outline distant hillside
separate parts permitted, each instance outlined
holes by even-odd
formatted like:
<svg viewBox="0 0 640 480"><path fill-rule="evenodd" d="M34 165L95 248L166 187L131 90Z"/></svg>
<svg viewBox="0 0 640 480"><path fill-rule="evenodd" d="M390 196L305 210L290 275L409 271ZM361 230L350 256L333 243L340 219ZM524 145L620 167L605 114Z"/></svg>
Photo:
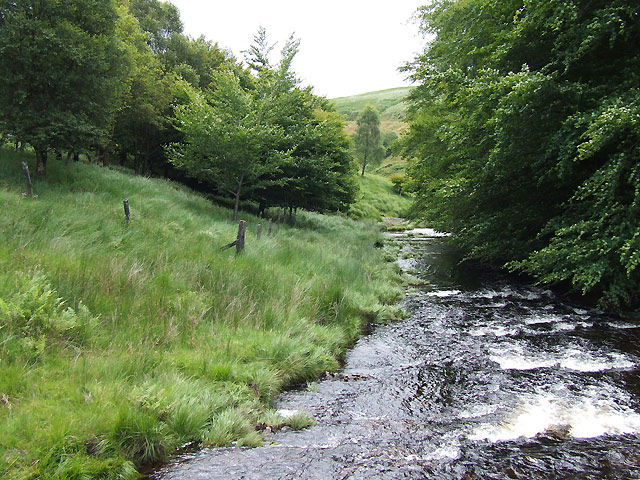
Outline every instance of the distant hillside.
<svg viewBox="0 0 640 480"><path fill-rule="evenodd" d="M353 96L341 97L333 99L338 112L346 116L348 121L354 121L367 104L372 104L379 112L381 116L381 121L402 121L406 112L406 104L404 100L411 90L412 86L396 88L366 93Z"/></svg>

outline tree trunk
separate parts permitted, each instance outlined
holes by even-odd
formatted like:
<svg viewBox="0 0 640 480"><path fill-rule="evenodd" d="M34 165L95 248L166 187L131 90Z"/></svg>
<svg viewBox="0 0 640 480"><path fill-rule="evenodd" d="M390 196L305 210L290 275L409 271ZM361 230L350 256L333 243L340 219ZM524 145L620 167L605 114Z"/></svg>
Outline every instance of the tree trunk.
<svg viewBox="0 0 640 480"><path fill-rule="evenodd" d="M47 148L38 147L34 146L37 161L36 172L39 174L44 174L46 170L47 156Z"/></svg>
<svg viewBox="0 0 640 480"><path fill-rule="evenodd" d="M102 152L102 162L103 166L107 167L110 164L109 151L108 149L104 149Z"/></svg>
<svg viewBox="0 0 640 480"><path fill-rule="evenodd" d="M366 161L367 160L363 160L363 163L361 176L364 176L365 175Z"/></svg>
<svg viewBox="0 0 640 480"><path fill-rule="evenodd" d="M239 225L238 232L236 242L236 254L240 254L243 250L245 246L246 221L242 220L239 223Z"/></svg>

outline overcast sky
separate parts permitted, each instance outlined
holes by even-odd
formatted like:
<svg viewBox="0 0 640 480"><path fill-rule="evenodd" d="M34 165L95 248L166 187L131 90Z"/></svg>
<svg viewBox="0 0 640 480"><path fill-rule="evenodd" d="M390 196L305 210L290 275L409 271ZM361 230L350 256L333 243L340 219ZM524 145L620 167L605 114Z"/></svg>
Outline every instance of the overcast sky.
<svg viewBox="0 0 640 480"><path fill-rule="evenodd" d="M292 68L302 80L303 85L312 85L316 94L334 98L407 85L406 74L397 72L398 67L411 60L422 48L424 41L412 17L417 8L427 2L423 0L327 0L310 2L301 0L170 0L180 11L185 33L193 37L204 35L207 39L218 43L220 47L230 49L237 58L243 60L244 56L241 52L250 46L259 26L265 27L270 43L278 42L275 51L279 51L291 33L301 40L300 49Z"/></svg>

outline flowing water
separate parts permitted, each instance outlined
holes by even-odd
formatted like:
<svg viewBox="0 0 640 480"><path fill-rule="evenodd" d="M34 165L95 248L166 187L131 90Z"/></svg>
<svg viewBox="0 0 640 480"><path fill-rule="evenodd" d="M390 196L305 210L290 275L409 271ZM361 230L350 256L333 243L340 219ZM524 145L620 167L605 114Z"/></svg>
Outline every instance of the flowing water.
<svg viewBox="0 0 640 480"><path fill-rule="evenodd" d="M640 321L636 318L613 318L562 299L547 291L518 283L511 278L458 266L458 257L438 233L427 229L396 237L403 247L401 266L419 278L421 286L408 296L405 307L412 316L404 321L382 326L360 339L347 356L344 374L321 382L312 390L288 392L279 398L277 408L310 412L318 424L301 432L280 432L268 435L264 447L213 449L186 455L151 477L158 480L235 479L504 479L546 479L550 478L609 479L640 478Z"/></svg>

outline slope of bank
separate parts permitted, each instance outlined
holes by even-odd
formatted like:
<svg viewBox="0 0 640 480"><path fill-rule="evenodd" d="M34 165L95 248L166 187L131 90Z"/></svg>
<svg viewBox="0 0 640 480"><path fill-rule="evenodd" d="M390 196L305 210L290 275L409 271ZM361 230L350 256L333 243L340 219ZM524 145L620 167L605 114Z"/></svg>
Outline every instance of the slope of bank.
<svg viewBox="0 0 640 480"><path fill-rule="evenodd" d="M352 206L350 210L350 215L355 218L381 222L384 217L405 217L412 203L411 198L396 194L393 189L393 184L389 178L379 175L367 173L358 177L358 182L360 189L356 201Z"/></svg>
<svg viewBox="0 0 640 480"><path fill-rule="evenodd" d="M364 322L388 318L401 291L399 276L374 245L382 239L376 227L340 217L301 213L293 225L283 225L272 235L256 239L257 218L245 215L248 227L246 250L239 256L220 247L234 240L238 225L230 221L231 213L171 182L139 177L96 166L51 162L45 179L34 178L34 198L26 197L20 162L26 160L34 171L33 155L0 148L0 423L0 477L10 479L39 478L135 478L140 467L167 459L179 447L191 443L207 445L256 444L262 439L254 426L281 422L270 408L272 398L283 389L315 378L324 371L337 368L347 346L355 340ZM129 198L131 222L124 220L122 198Z"/></svg>

